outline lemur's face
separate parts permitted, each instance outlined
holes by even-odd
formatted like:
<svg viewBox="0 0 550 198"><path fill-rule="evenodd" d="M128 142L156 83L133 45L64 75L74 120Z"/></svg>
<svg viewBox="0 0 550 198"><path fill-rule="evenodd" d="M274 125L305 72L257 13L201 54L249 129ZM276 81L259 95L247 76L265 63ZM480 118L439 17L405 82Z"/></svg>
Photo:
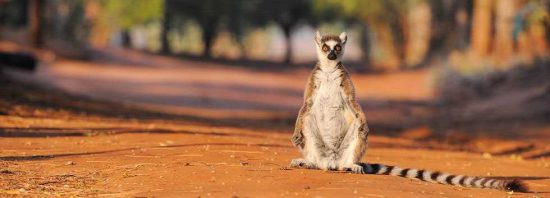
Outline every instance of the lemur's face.
<svg viewBox="0 0 550 198"><path fill-rule="evenodd" d="M345 32L342 32L339 36L331 35L321 36L319 32L317 32L316 35L315 39L318 57L320 60L323 59L327 59L332 61L336 60L340 60L344 53L344 48L347 40L347 36Z"/></svg>

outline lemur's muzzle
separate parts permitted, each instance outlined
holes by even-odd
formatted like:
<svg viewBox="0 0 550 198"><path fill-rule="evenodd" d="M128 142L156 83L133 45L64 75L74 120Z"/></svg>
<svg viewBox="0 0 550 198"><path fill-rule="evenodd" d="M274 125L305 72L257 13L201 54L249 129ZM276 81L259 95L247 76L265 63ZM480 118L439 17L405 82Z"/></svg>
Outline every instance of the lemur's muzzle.
<svg viewBox="0 0 550 198"><path fill-rule="evenodd" d="M328 58L330 60L335 60L337 57L336 53L335 53L333 49L328 55L327 59Z"/></svg>

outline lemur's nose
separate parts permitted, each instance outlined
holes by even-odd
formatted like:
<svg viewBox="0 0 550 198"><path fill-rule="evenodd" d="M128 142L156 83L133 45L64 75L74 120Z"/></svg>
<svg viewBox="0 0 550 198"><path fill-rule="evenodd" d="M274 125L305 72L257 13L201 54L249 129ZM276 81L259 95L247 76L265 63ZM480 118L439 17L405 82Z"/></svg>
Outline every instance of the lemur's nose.
<svg viewBox="0 0 550 198"><path fill-rule="evenodd" d="M334 60L338 57L337 56L334 51L331 51L328 55L327 59L328 58L330 60Z"/></svg>

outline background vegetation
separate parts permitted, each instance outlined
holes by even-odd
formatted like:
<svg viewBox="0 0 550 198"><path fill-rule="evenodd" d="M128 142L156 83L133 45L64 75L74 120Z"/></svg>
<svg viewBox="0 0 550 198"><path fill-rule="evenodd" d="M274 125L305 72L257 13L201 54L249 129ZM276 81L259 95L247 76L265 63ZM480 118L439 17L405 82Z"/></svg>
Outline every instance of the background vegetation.
<svg viewBox="0 0 550 198"><path fill-rule="evenodd" d="M361 70L374 71L394 71L432 66L442 69L441 81L444 86L465 84L461 82L446 82L450 79L478 78L489 73L508 71L519 66L528 67L547 63L550 37L549 1L545 0L311 0L242 0L238 1L210 0L197 1L183 0L1 0L0 5L0 23L4 32L18 30L25 33L22 40L39 47L48 46L54 48L59 42L74 46L78 50L108 47L121 47L168 55L212 58L226 60L244 60L295 63L311 62L315 60L311 38L315 29L328 33L348 31L352 37L347 57L350 64ZM449 75L464 76L454 78ZM486 77L481 77L482 81L487 81Z"/></svg>

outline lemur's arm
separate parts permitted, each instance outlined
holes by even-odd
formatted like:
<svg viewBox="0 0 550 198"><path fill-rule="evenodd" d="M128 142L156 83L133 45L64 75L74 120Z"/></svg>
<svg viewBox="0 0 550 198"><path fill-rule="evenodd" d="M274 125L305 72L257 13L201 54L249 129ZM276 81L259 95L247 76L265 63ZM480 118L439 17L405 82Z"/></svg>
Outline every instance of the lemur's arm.
<svg viewBox="0 0 550 198"><path fill-rule="evenodd" d="M314 70L311 74L306 85L305 91L304 94L304 102L299 112L295 125L294 133L291 138L293 145L298 147L302 150L304 146L303 125L304 117L309 111L313 103L313 101L312 96L315 89L314 75L316 70Z"/></svg>
<svg viewBox="0 0 550 198"><path fill-rule="evenodd" d="M366 138L367 134L369 130L366 122L366 118L364 113L360 105L356 100L355 95L355 90L348 72L344 69L342 69L342 82L341 86L343 87L344 93L346 98L349 103L352 110L355 116L360 122L360 126L359 130L362 135Z"/></svg>

